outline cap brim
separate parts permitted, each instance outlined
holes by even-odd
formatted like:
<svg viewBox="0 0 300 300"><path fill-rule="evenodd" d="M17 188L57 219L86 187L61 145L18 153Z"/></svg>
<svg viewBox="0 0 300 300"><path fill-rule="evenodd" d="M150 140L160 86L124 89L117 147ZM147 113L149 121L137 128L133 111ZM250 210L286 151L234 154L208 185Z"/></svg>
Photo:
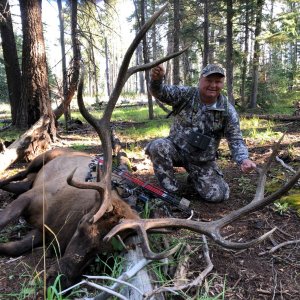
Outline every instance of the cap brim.
<svg viewBox="0 0 300 300"><path fill-rule="evenodd" d="M214 72L209 72L206 74L205 74L201 76L206 77L213 74L218 74L222 76L223 77L225 77L225 74L218 72L212 71Z"/></svg>

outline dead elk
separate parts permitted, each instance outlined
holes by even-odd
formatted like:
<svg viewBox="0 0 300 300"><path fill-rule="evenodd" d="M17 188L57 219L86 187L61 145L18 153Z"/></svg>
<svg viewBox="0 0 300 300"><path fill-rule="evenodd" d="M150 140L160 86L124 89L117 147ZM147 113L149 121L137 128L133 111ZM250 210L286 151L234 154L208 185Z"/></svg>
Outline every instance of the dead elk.
<svg viewBox="0 0 300 300"><path fill-rule="evenodd" d="M67 177L76 169L73 175L73 179L69 179L70 183L76 185L76 181L84 182L89 169L88 165L91 161L90 156L84 153L70 151L62 149L57 149L49 151L33 160L26 170L19 173L6 180L0 181L0 187L13 192L14 186L19 194L19 183L24 191L19 197L10 203L4 210L0 211L0 230L4 228L8 223L22 215L34 228L21 240L0 244L0 255L17 256L42 244L42 237L43 226L46 226L46 237L48 244L52 243L56 250L56 255L60 254L62 258L48 272L48 279L50 283L54 280L58 273L65 274L63 286L67 286L75 281L89 261L96 253L108 251L111 243L103 242L103 237L122 219L138 219L137 214L112 191L110 211L96 223L92 224L89 222L101 205L103 198L103 188L98 183L97 190L88 183L85 189L79 189L67 184ZM12 185L10 180L25 180L16 182ZM44 225L43 222L43 212L44 214ZM28 182L25 178L30 178Z"/></svg>

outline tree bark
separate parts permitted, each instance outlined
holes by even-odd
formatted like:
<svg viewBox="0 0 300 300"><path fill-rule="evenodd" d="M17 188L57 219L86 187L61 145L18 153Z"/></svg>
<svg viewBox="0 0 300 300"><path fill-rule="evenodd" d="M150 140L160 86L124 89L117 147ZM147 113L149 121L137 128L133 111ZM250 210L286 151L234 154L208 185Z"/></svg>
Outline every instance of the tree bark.
<svg viewBox="0 0 300 300"><path fill-rule="evenodd" d="M173 52L178 52L179 50L179 42L180 22L180 0L173 0L174 18L174 23L173 42ZM173 84L177 86L180 82L180 76L179 61L179 57L177 57L173 59Z"/></svg>
<svg viewBox="0 0 300 300"><path fill-rule="evenodd" d="M71 9L71 38L73 51L72 70L72 74L70 79L69 86L66 97L66 100L61 103L58 108L56 108L54 112L55 118L57 120L59 119L70 104L77 89L79 78L80 63L81 57L78 38L77 21L77 1L70 1Z"/></svg>
<svg viewBox="0 0 300 300"><path fill-rule="evenodd" d="M22 104L25 105L23 112L27 109L27 116L17 125L30 127L39 120L41 116L45 115L48 116L53 124L51 131L55 133L55 128L53 120L53 116L49 94L48 75L46 56L42 25L41 10L41 0L29 0L27 1L20 1L20 6L22 22L23 38L22 67Z"/></svg>
<svg viewBox="0 0 300 300"><path fill-rule="evenodd" d="M21 73L19 64L18 60L17 49L13 30L13 26L12 22L9 1L7 0L0 0L0 13L2 16L0 19L0 28L2 44L3 55L5 64L5 69L7 81L12 120L12 125L16 125L18 117L19 107L21 100Z"/></svg>
<svg viewBox="0 0 300 300"><path fill-rule="evenodd" d="M149 70L146 70L145 72L146 86L147 90L148 106L148 110L149 120L153 120L154 118L154 113L152 96L149 90L149 80L150 78L149 73L150 75ZM143 50L144 64L150 63L149 62L148 52L147 39L147 35L145 34L142 41L143 45ZM145 0L141 0L141 28L145 23L145 15L146 13Z"/></svg>
<svg viewBox="0 0 300 300"><path fill-rule="evenodd" d="M109 51L108 48L107 37L105 37L105 61L106 65L105 72L106 79L107 93L107 94L109 98L111 94L110 81L109 64L109 53L108 55Z"/></svg>
<svg viewBox="0 0 300 300"><path fill-rule="evenodd" d="M62 58L62 64L63 84L63 101L66 101L67 94L68 88L67 74L66 59L65 43L64 34L64 18L62 10L62 4L61 0L57 0L58 10L59 23L60 31L61 54ZM68 122L71 118L70 107L68 106L64 112L66 130L68 130Z"/></svg>
<svg viewBox="0 0 300 300"><path fill-rule="evenodd" d="M204 15L203 34L203 40L204 38L203 45L203 56L202 67L204 67L208 64L209 52L209 0L204 0Z"/></svg>
<svg viewBox="0 0 300 300"><path fill-rule="evenodd" d="M226 73L227 93L229 102L233 104L234 106L235 99L234 101L233 90L233 34L232 21L234 13L233 12L233 1L231 0L227 0L227 22L226 27L227 31L226 54Z"/></svg>
<svg viewBox="0 0 300 300"><path fill-rule="evenodd" d="M248 63L249 43L249 11L250 7L248 3L248 0L246 0L245 3L245 22L244 49L242 63L241 82L241 92L240 90L241 98L241 103L242 107L245 107L246 101L245 91L246 87L247 67Z"/></svg>
<svg viewBox="0 0 300 300"><path fill-rule="evenodd" d="M257 99L258 87L259 67L260 49L260 45L258 39L258 38L261 32L262 11L264 0L257 0L256 17L255 38L254 49L253 60L252 81L252 86L249 107L253 109L257 107Z"/></svg>

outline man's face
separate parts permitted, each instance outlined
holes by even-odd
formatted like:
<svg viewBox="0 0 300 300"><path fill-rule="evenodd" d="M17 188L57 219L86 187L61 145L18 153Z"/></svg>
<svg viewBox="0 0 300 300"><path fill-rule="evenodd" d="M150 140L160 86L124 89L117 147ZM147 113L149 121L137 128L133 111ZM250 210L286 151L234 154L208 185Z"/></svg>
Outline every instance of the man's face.
<svg viewBox="0 0 300 300"><path fill-rule="evenodd" d="M224 81L225 77L221 75L217 74L212 74L206 77L201 77L199 80L199 88L201 97L201 101L207 104L210 104L215 102L220 94L220 93L224 86Z"/></svg>

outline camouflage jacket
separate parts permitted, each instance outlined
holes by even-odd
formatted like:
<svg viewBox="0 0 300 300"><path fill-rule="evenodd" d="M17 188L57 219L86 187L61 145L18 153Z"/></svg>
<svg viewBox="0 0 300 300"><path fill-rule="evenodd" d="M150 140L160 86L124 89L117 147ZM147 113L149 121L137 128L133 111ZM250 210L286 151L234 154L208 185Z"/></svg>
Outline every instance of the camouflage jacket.
<svg viewBox="0 0 300 300"><path fill-rule="evenodd" d="M171 127L169 137L181 152L184 157L188 158L189 162L196 165L202 162L210 161L216 159L216 155L222 136L227 139L233 160L239 164L244 160L248 158L248 151L241 134L239 120L237 113L234 107L230 104L225 96L220 95L215 105L209 106L200 102L199 87L172 86L166 85L161 81L150 81L150 90L153 96L162 102L172 106L174 112L174 121ZM195 140L195 135L201 137L205 136L208 145L202 149L191 144L192 140Z"/></svg>

